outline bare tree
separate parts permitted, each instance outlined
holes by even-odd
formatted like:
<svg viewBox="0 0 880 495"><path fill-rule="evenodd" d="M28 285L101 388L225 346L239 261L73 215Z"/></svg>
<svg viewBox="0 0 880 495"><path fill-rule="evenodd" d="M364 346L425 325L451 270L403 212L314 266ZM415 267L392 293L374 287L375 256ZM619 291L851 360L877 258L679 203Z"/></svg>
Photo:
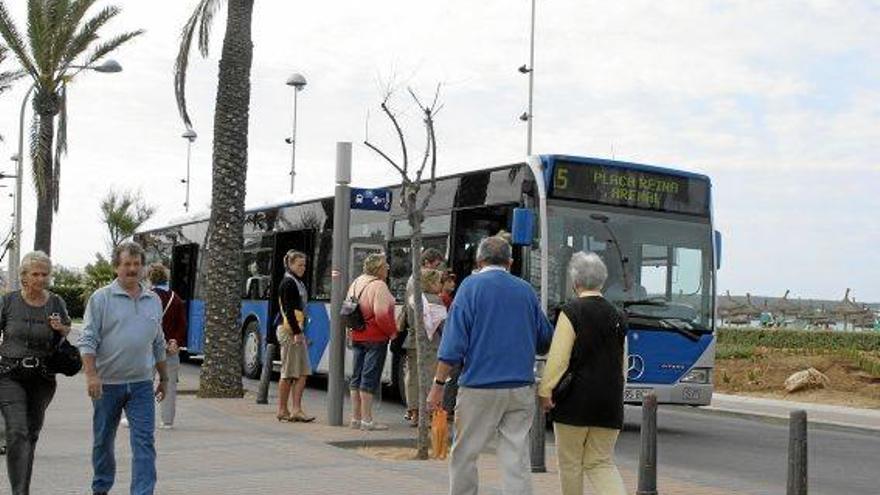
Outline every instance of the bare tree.
<svg viewBox="0 0 880 495"><path fill-rule="evenodd" d="M406 141L398 116L389 106L389 101L394 93L392 89L387 90L380 107L385 116L389 119L399 140L401 156L399 162L365 139L364 144L388 162L401 176L402 183L400 203L407 215L408 222L412 230L411 241L411 264L413 277L414 321L410 323L416 337L416 350L418 365L419 415L417 453L418 459L428 459L429 425L426 404L427 394L434 371L427 368L429 347L424 326L420 269L420 257L422 249L422 225L425 210L436 189L436 140L434 122L436 115L442 107L439 103L440 84L437 85L432 102L428 105L423 104L416 94L411 88L406 89L420 112L425 132L425 149L420 163L411 165ZM426 170L430 174L423 185L422 180ZM428 189L422 191L424 184Z"/></svg>

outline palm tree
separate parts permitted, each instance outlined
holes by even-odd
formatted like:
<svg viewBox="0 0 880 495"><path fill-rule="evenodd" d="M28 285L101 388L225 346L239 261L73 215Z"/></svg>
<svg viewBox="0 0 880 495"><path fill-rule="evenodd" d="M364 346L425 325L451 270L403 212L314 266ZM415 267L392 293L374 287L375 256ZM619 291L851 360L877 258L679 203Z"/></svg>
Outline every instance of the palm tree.
<svg viewBox="0 0 880 495"><path fill-rule="evenodd" d="M241 338L238 329L239 301L237 287L241 286L240 253L243 242L244 204L246 188L250 79L253 50L251 31L254 0L200 0L183 29L174 75L175 92L181 117L187 127L191 126L185 94L187 70L191 48L197 32L199 49L203 58L208 55L210 28L214 16L223 5L227 5L227 22L220 63L214 118L214 135L212 173L212 206L209 226L206 298L205 358L201 371L199 396L204 397L241 397L243 392L241 377Z"/></svg>
<svg viewBox="0 0 880 495"><path fill-rule="evenodd" d="M21 72L5 71L0 72L0 95L11 87L12 82L19 78L21 76ZM0 44L0 64L2 64L7 57L8 49L4 46ZM0 134L0 142L4 137Z"/></svg>
<svg viewBox="0 0 880 495"><path fill-rule="evenodd" d="M33 80L34 94L33 98L34 118L31 129L30 147L33 164L33 176L38 198L34 248L50 254L53 217L58 208L61 155L67 151L67 84L86 68L91 67L121 45L142 34L141 30L121 34L99 42L98 31L121 10L114 6L105 7L89 19L85 16L97 0L27 0L27 44L12 20L4 1L0 0L0 34L18 61L24 73Z"/></svg>

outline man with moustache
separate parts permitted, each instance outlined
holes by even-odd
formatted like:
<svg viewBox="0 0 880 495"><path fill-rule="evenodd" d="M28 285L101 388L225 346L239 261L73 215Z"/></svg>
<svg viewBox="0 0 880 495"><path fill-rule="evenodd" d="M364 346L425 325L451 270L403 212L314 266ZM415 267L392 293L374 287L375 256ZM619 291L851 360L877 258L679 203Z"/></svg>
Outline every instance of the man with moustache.
<svg viewBox="0 0 880 495"><path fill-rule="evenodd" d="M93 440L92 461L94 472L92 490L95 495L108 493L114 484L116 468L113 443L123 410L129 422L132 451L131 484L130 494L135 495L150 495L154 493L156 482L156 454L154 441L155 419L155 399L161 401L164 397L167 380L165 342L161 325L163 309L159 297L141 282L145 253L141 246L132 242L126 242L116 247L113 252L112 261L117 277L112 283L95 291L90 298L85 312L84 323L78 345L82 356L88 392L93 402ZM160 379L154 389L154 375Z"/></svg>

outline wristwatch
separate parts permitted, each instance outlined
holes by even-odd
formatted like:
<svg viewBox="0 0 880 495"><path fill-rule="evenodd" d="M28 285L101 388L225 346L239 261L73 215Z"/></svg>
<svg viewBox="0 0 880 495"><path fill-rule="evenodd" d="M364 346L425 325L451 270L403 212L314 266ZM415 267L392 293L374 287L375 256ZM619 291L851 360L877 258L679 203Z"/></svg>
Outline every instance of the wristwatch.
<svg viewBox="0 0 880 495"><path fill-rule="evenodd" d="M446 385L446 381L445 380L441 380L435 377L434 380L434 384L440 386L444 386Z"/></svg>

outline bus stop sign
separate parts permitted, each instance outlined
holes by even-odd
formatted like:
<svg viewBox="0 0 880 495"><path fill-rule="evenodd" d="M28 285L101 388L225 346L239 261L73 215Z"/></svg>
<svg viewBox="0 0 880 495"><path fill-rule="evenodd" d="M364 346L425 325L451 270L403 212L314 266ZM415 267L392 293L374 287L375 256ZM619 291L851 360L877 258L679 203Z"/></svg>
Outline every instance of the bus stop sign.
<svg viewBox="0 0 880 495"><path fill-rule="evenodd" d="M391 209L392 194L390 189L369 189L351 188L350 203L352 209L389 212Z"/></svg>

